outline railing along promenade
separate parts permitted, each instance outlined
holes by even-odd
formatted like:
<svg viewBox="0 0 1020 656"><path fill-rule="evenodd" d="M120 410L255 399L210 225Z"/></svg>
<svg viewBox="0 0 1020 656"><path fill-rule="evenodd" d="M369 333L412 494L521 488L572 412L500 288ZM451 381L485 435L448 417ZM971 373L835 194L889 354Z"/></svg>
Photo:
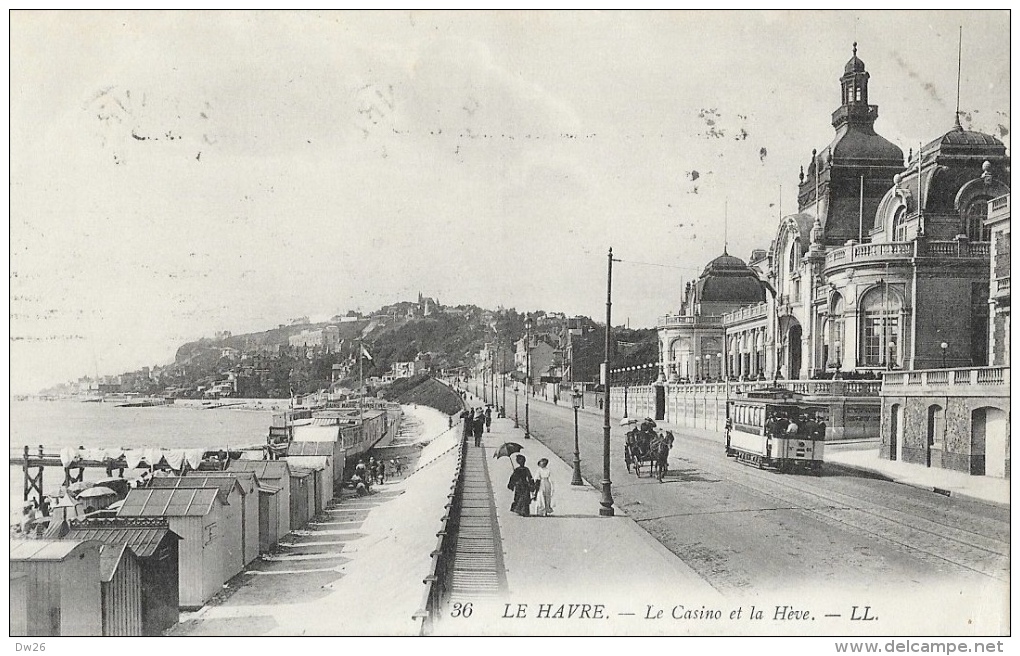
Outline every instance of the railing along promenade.
<svg viewBox="0 0 1020 656"><path fill-rule="evenodd" d="M442 516L435 547L431 553L431 564L427 575L423 580L425 587L423 593L421 607L412 617L419 625L419 635L429 635L440 616L445 604L449 597L450 570L460 518L464 478L464 462L467 445L467 440L458 435L457 460L454 476ZM458 430L460 423L452 422L449 430ZM462 402L463 409L467 409L466 403ZM449 387L445 381L437 380Z"/></svg>
<svg viewBox="0 0 1020 656"><path fill-rule="evenodd" d="M808 396L831 396L878 397L882 384L882 380L862 380L830 379L828 380L776 380L736 381L708 383L670 383L666 385L667 394L692 394L710 396L738 395L765 388L781 387ZM654 385L633 385L628 387L629 394L636 395L654 390Z"/></svg>

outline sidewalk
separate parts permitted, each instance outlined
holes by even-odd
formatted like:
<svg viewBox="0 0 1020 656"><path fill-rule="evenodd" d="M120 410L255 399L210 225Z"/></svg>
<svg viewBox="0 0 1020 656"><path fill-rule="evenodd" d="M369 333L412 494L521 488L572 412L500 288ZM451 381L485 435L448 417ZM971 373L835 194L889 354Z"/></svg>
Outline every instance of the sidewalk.
<svg viewBox="0 0 1020 656"><path fill-rule="evenodd" d="M981 476L972 476L967 473L884 459L879 456L878 437L876 439L843 443L833 442L826 444L825 461L838 466L879 475L894 482L952 497L964 498L973 501L1006 507L1010 506L1010 480ZM712 442L722 443L724 436L720 433L703 429L684 427L664 421L656 422L662 429ZM621 430L618 425L619 415L613 415L613 431ZM580 411L601 416L601 410L588 408ZM540 396L536 396L530 401L553 404Z"/></svg>
<svg viewBox="0 0 1020 656"><path fill-rule="evenodd" d="M877 474L898 483L954 497L965 498L973 501L1010 507L1010 480L970 475L966 473L938 468L929 468L922 465L893 461L879 457L877 439L859 444L841 444L827 445L825 456L826 462L845 467Z"/></svg>
<svg viewBox="0 0 1020 656"><path fill-rule="evenodd" d="M454 618L449 608L435 630L438 635L584 635L643 634L651 631L675 635L686 631L680 625L647 622L647 604L664 603L667 615L680 602L687 602L694 608L720 601L723 596L616 507L615 517L599 516L601 492L586 482L584 486L571 486L572 468L536 439L524 439L524 428L514 429L512 418L492 420L491 432L484 434L483 445L495 503L508 587L507 597L484 604L474 603L471 618ZM506 457L496 459L492 456L505 441L523 445L528 468L534 473L539 459L548 458L554 487L554 514L549 517L521 517L510 511L513 493L506 488L514 463ZM482 400L469 394L467 401L472 408L483 405Z"/></svg>

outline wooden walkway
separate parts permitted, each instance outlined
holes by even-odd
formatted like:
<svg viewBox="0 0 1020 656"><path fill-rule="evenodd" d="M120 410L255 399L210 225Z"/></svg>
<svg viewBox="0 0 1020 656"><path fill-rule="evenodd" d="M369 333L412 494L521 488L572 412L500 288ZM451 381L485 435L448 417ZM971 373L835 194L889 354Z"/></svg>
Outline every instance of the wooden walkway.
<svg viewBox="0 0 1020 656"><path fill-rule="evenodd" d="M464 479L458 532L456 536L449 596L450 602L458 602L499 598L507 592L506 572L492 489L489 477L485 448L468 445L465 457L463 475Z"/></svg>

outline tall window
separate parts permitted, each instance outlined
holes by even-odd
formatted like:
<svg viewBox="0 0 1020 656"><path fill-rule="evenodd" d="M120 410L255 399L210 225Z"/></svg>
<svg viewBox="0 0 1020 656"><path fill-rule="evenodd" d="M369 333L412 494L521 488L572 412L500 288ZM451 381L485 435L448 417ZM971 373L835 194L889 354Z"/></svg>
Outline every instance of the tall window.
<svg viewBox="0 0 1020 656"><path fill-rule="evenodd" d="M844 304L841 295L837 294L832 301L831 310L827 319L823 336L825 340L825 366L842 364L842 352L844 341Z"/></svg>
<svg viewBox="0 0 1020 656"><path fill-rule="evenodd" d="M896 211L893 221L893 241L900 242L908 241L906 225L906 208L902 207Z"/></svg>
<svg viewBox="0 0 1020 656"><path fill-rule="evenodd" d="M889 368L898 364L901 339L900 328L901 305L897 296L883 284L867 293L861 300L861 365L866 366L879 366Z"/></svg>
<svg viewBox="0 0 1020 656"><path fill-rule="evenodd" d="M989 199L983 198L972 201L967 207L964 213L964 221L966 234L971 241L990 241L991 237L991 228L984 224L987 217L988 203Z"/></svg>

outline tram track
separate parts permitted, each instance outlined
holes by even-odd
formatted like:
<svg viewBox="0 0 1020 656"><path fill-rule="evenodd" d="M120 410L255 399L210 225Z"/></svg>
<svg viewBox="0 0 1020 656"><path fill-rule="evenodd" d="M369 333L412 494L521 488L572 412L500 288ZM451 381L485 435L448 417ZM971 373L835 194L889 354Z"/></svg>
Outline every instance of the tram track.
<svg viewBox="0 0 1020 656"><path fill-rule="evenodd" d="M818 478L748 468L724 456L719 443L679 431L665 484L636 477L626 471L614 440L611 462L615 503L654 537L720 590L770 589L776 582L793 583L813 577L844 584L917 586L957 578L998 584L1009 582L1009 511L963 499L938 496L875 476L828 465ZM532 413L532 433L565 459L572 455L572 417L537 404ZM596 418L581 418L581 471L591 481L601 475L601 425Z"/></svg>
<svg viewBox="0 0 1020 656"><path fill-rule="evenodd" d="M790 502L790 495L767 489L768 485L778 486L808 498L805 502L791 504L796 511L809 513L826 521L861 532L908 550L1005 582L1009 581L1009 543L977 532L905 513L836 491L825 491L798 486L784 479L787 475L762 472L762 478L750 475L723 476L734 484L743 486L756 494ZM1005 561L988 567L978 567L971 563L981 562L982 558L973 558L968 562L952 556L961 546L967 549L978 550L991 555L993 561L1001 558ZM863 514L886 530L880 530L854 514ZM764 485L752 484L751 480L764 481L765 474L772 474ZM827 501L829 505L806 502L815 499ZM895 538L903 535L903 529L907 529L907 535L900 539Z"/></svg>

